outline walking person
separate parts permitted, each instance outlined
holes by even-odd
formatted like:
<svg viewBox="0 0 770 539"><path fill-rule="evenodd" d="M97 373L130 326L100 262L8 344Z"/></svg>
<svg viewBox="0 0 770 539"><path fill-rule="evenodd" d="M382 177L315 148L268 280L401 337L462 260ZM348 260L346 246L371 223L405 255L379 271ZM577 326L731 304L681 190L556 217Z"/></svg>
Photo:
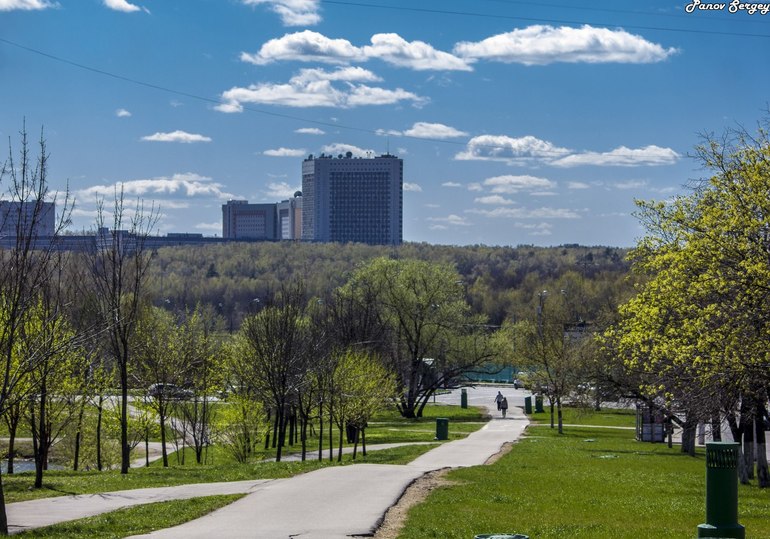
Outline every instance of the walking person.
<svg viewBox="0 0 770 539"><path fill-rule="evenodd" d="M504 397L500 391L498 391L498 393L495 398L495 401L497 405L497 410L500 411L501 409L501 403L504 398Z"/></svg>
<svg viewBox="0 0 770 539"><path fill-rule="evenodd" d="M508 407L508 403L507 398L503 397L499 404L500 409L502 413L502 417L505 418L506 416L507 411Z"/></svg>

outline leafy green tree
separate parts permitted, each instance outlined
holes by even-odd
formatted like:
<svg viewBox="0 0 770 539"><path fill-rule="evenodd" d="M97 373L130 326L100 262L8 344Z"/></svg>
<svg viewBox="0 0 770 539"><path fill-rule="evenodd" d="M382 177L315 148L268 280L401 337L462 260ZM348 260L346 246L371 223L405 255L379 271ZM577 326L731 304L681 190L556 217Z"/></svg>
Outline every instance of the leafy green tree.
<svg viewBox="0 0 770 539"><path fill-rule="evenodd" d="M767 344L770 333L770 198L770 141L766 129L761 128L755 137L742 130L730 131L720 140L709 138L697 149L698 158L713 175L695 186L692 193L668 202L639 202L641 219L648 232L632 253L635 270L645 277L637 296L622 307L622 319L608 334L608 339L621 354L629 368L643 374L643 390L675 416L677 409L684 410L686 428L720 414L731 423L736 440L743 436L746 456L754 454L753 439L756 434L759 486L770 485L764 446L764 430L759 428L766 405L768 381ZM749 477L754 461L748 457L740 475L744 481ZM734 417L740 412L740 424Z"/></svg>
<svg viewBox="0 0 770 539"><path fill-rule="evenodd" d="M454 266L415 260L397 260L378 258L357 270L340 290L341 296L355 299L360 312L376 311L380 323L372 326L377 332L359 344L379 352L395 374L402 390L397 405L403 417L420 417L425 404L437 389L456 383L466 371L471 370L495 357L484 317L472 314L464 295L463 283Z"/></svg>
<svg viewBox="0 0 770 539"><path fill-rule="evenodd" d="M13 395L19 396L17 389L40 358L29 346L24 346L28 354L23 357L17 357L21 336L38 303L51 276L57 272L56 241L68 224L72 205L68 193L58 199L60 216L55 222L52 239L42 239L38 234L38 229L51 210L47 203L52 199L48 183L48 156L45 141L41 134L38 157L33 157L25 127L20 134L21 139L18 159L14 158L13 147L9 140L9 155L0 168L0 185L5 192L7 201L20 207L19 211L4 212L0 220L0 227L7 236L5 246L0 252L0 349L0 414L17 402ZM0 534L8 535L8 527L2 483L0 481Z"/></svg>
<svg viewBox="0 0 770 539"><path fill-rule="evenodd" d="M365 439L365 430L371 417L385 406L391 405L398 393L394 375L385 368L380 360L359 349L345 351L337 359L332 376L332 388L335 405L331 413L339 431L338 462L342 457L343 432L351 428L355 444L353 456L355 460L360 435L364 457L366 456Z"/></svg>
<svg viewBox="0 0 770 539"><path fill-rule="evenodd" d="M284 288L274 302L246 319L237 337L236 346L232 359L233 377L241 393L259 396L275 412L276 460L280 462L285 441L285 434L296 398L297 392L309 383L310 364L314 347L311 328L306 313L306 298L301 284L295 283Z"/></svg>
<svg viewBox="0 0 770 539"><path fill-rule="evenodd" d="M157 414L160 428L162 459L163 466L168 468L167 435L167 424L170 408L177 397L170 388L180 387L184 381L184 372L187 366L178 347L177 326L173 315L162 309L148 306L142 312L137 325L136 334L133 345L136 361L132 372L146 393L150 404Z"/></svg>

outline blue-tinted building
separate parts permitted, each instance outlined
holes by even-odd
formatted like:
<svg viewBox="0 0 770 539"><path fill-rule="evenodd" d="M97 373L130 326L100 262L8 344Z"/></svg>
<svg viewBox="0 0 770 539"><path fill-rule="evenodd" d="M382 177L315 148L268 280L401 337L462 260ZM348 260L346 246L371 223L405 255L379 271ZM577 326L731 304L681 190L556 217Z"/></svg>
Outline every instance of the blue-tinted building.
<svg viewBox="0 0 770 539"><path fill-rule="evenodd" d="M304 159L302 167L302 239L307 241L328 242L356 242L374 245L397 245L402 243L403 192L403 160L391 155L385 155L369 158L354 158L349 154L335 158L324 155Z"/></svg>

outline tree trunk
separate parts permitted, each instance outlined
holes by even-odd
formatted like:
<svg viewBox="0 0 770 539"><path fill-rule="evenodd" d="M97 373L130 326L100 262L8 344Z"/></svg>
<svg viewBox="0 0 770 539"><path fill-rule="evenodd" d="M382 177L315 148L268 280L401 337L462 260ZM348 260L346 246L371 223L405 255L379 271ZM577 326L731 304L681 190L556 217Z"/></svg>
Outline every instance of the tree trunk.
<svg viewBox="0 0 770 539"><path fill-rule="evenodd" d="M557 404L558 426L558 432L559 434L563 434L563 414L561 402L561 397L557 398Z"/></svg>
<svg viewBox="0 0 770 539"><path fill-rule="evenodd" d="M681 452L686 453L691 456L695 457L695 446L697 422L692 418L692 414L688 413L687 412L684 424L682 427L682 441Z"/></svg>
<svg viewBox="0 0 770 539"><path fill-rule="evenodd" d="M331 406L330 402L329 419L329 461L333 463L333 415Z"/></svg>
<svg viewBox="0 0 770 539"><path fill-rule="evenodd" d="M35 475L34 488L42 488L43 474L47 460L47 441L48 437L46 432L47 420L46 412L47 390L44 378L41 387L41 392L39 398L39 412L37 433L35 432L34 415L32 419L33 433L33 439L37 439L35 455Z"/></svg>
<svg viewBox="0 0 770 539"><path fill-rule="evenodd" d="M354 439L354 445L353 449L352 460L356 460L358 444L359 436L359 430L357 426L356 429Z"/></svg>
<svg viewBox="0 0 770 539"><path fill-rule="evenodd" d="M277 432L278 436L276 454L276 462L281 462L282 451L285 440L285 413L284 406L280 405L277 411L276 424L278 428Z"/></svg>
<svg viewBox="0 0 770 539"><path fill-rule="evenodd" d="M159 419L161 439L161 443L162 459L163 467L166 468L169 466L168 460L166 433L166 415L164 411L164 405L159 403Z"/></svg>
<svg viewBox="0 0 770 539"><path fill-rule="evenodd" d="M301 432L300 436L301 446L301 461L306 461L307 445L307 436L308 420L306 416L301 419Z"/></svg>
<svg viewBox="0 0 770 539"><path fill-rule="evenodd" d="M80 449L82 441L82 430L84 411L86 399L82 396L80 398L80 406L79 410L76 430L74 454L73 465L73 471L78 471L79 465L79 461Z"/></svg>
<svg viewBox="0 0 770 539"><path fill-rule="evenodd" d="M768 465L766 449L766 439L764 427L764 406L759 404L754 423L755 427L757 464L757 470L758 486L761 488L767 488L770 484L770 472L768 469Z"/></svg>
<svg viewBox="0 0 770 539"><path fill-rule="evenodd" d="M555 426L554 417L554 399L549 398L550 408L550 427L552 430Z"/></svg>
<svg viewBox="0 0 770 539"><path fill-rule="evenodd" d="M96 450L97 470L102 471L103 467L102 463L101 440L102 425L103 407L103 396L100 394L97 407L97 416L96 439Z"/></svg>
<svg viewBox="0 0 770 539"><path fill-rule="evenodd" d="M733 441L739 442L737 470L739 480L741 484L749 484L748 472L745 457L743 453L742 440L742 424L739 424L736 419L735 414L731 411L726 411L726 417Z"/></svg>
<svg viewBox="0 0 770 539"><path fill-rule="evenodd" d="M16 435L20 418L20 403L15 403L9 411L9 416L7 416L7 423L9 430L9 438L8 461L7 474L14 474L15 441Z"/></svg>
<svg viewBox="0 0 770 539"><path fill-rule="evenodd" d="M323 459L323 442L324 438L323 433L324 422L323 413L323 401L319 401L319 429L318 452L318 460L320 463Z"/></svg>
<svg viewBox="0 0 770 539"><path fill-rule="evenodd" d="M748 417L751 413L746 413L747 416L744 420L743 413L741 419L743 435L743 446L744 460L746 471L747 482L752 479L754 479L754 468L755 456L754 437L753 418Z"/></svg>
<svg viewBox="0 0 770 539"><path fill-rule="evenodd" d="M0 535L7 536L8 534L8 523L7 519L6 506L4 494L4 488L2 484L2 473L0 473Z"/></svg>
<svg viewBox="0 0 770 539"><path fill-rule="evenodd" d="M121 419L120 423L121 435L121 474L127 474L130 466L130 449L128 437L128 373L127 364L128 360L127 343L123 343L124 347L124 353L121 359L120 364L121 400Z"/></svg>
<svg viewBox="0 0 770 539"><path fill-rule="evenodd" d="M712 441L722 441L721 428L721 421L719 415L714 415L712 418L711 425Z"/></svg>
<svg viewBox="0 0 770 539"><path fill-rule="evenodd" d="M362 456L366 457L366 451L365 432L365 428L362 428L361 431L362 452Z"/></svg>
<svg viewBox="0 0 770 539"><path fill-rule="evenodd" d="M342 422L341 422L338 431L339 429L339 436L338 443L339 441L338 449L338 453L337 462L341 462L342 458L343 444L343 436L344 426Z"/></svg>

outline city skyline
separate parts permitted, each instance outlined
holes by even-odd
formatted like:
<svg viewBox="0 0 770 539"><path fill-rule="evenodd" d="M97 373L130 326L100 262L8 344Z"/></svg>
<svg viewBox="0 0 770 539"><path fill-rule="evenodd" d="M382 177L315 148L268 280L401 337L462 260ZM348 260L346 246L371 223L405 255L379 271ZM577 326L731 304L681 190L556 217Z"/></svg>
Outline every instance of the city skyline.
<svg viewBox="0 0 770 539"><path fill-rule="evenodd" d="M687 185L705 174L691 154L703 135L741 126L751 132L767 114L770 69L761 52L770 41L770 15L743 9L702 10L692 2L566 2L562 4L493 0L404 3L300 0L159 1L155 0L0 0L0 135L18 150L18 133L24 121L33 141L44 126L50 159L49 181L55 190L69 186L76 199L72 230L93 228L96 196L111 197L120 184L129 200L155 201L161 210L158 232L192 232L221 235L221 205L230 199L277 203L302 188L302 161L310 154L396 155L404 160L403 240L441 244L633 245L643 232L633 215L635 198L663 200L687 191Z"/></svg>

